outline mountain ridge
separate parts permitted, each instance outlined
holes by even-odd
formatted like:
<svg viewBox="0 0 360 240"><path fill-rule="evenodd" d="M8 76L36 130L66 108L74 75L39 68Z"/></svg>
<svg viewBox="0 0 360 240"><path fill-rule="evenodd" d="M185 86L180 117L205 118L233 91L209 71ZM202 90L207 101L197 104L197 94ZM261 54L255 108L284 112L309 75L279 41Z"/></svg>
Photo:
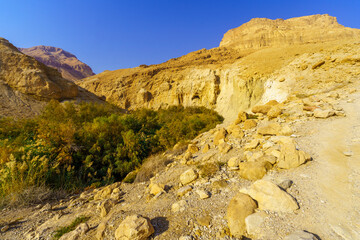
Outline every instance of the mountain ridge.
<svg viewBox="0 0 360 240"><path fill-rule="evenodd" d="M86 64L82 62L73 54L60 48L56 47L40 45L28 48L19 48L19 50L25 54L33 57L39 61L50 67L57 69L61 73L63 77L70 80L75 81L94 75L95 75L91 68Z"/></svg>

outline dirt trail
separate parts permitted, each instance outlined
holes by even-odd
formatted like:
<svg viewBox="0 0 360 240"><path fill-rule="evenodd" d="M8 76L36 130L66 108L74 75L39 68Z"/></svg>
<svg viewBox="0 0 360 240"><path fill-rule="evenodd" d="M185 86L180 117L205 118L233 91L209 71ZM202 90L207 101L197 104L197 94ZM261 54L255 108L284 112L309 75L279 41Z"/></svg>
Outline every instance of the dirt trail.
<svg viewBox="0 0 360 240"><path fill-rule="evenodd" d="M325 202L323 212L331 229L343 239L360 239L360 181L360 101L359 96L354 96L358 100L353 103L348 103L343 105L347 114L346 118L333 120L319 129L319 139L320 145L316 147L319 153L317 175L316 181L313 186L317 189L321 199ZM351 156L347 156L343 153L348 151Z"/></svg>

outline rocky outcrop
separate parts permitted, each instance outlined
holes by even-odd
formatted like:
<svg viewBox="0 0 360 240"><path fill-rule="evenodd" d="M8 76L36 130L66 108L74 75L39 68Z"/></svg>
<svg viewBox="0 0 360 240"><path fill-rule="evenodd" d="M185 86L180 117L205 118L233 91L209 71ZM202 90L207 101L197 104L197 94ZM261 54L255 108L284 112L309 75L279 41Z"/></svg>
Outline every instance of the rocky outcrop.
<svg viewBox="0 0 360 240"><path fill-rule="evenodd" d="M241 49L257 49L267 47L320 42L332 41L340 39L359 39L360 35L360 30L356 29L347 28L339 24L336 18L325 14L323 15L316 15L292 18L287 20L281 19L272 20L265 18L255 18L237 28L229 30L224 36L220 44L223 47L231 47Z"/></svg>
<svg viewBox="0 0 360 240"><path fill-rule="evenodd" d="M37 46L29 48L19 48L20 51L27 55L33 57L40 62L50 67L57 69L62 75L62 77L73 81L79 80L90 76L95 75L90 67L86 64L82 62L74 55L60 48L48 46L44 46L40 45L42 46Z"/></svg>
<svg viewBox="0 0 360 240"><path fill-rule="evenodd" d="M156 109L165 108L172 105L195 106L203 106L216 110L227 119L235 120L240 110L247 110L255 105L267 103L270 99L282 103L292 94L316 94L320 91L326 91L340 85L354 73L358 71L355 65L349 64L357 61L357 52L359 47L356 43L360 38L360 30L343 27L336 22L335 18L325 15L313 16L284 20L255 19L240 27L239 31L249 32L249 38L254 36L248 50L241 48L235 49L237 40L242 41L242 34L233 34L231 42L223 40L221 47L208 50L204 49L173 59L161 64L148 66L144 65L130 69L122 69L114 71L107 71L83 80L80 85L91 92L119 106L130 110L143 107ZM305 44L294 40L287 44L280 40L266 40L266 46L274 46L270 48L262 48L258 47L262 34L267 39L265 32L273 33L273 28L277 29L278 25L286 39L296 38L298 33ZM282 113L282 109L274 108L271 112L269 107L270 116L274 118ZM323 50L320 54L319 49Z"/></svg>
<svg viewBox="0 0 360 240"><path fill-rule="evenodd" d="M16 90L24 94L32 96L38 99L59 99L57 100L72 98L76 97L78 93L78 89L76 85L65 79L63 79L57 70L50 68L39 62L33 58L19 52L16 47L1 37L0 42L0 81L6 84L14 90Z"/></svg>

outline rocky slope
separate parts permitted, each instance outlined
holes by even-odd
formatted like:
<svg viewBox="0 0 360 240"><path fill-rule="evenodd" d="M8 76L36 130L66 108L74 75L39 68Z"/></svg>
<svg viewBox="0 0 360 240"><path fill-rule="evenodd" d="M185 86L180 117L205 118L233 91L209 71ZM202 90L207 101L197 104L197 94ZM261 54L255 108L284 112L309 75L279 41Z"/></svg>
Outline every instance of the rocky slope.
<svg viewBox="0 0 360 240"><path fill-rule="evenodd" d="M222 41L221 47L208 50L203 49L158 65L142 66L131 69L123 69L115 71L107 71L85 79L80 85L91 92L99 96L104 96L107 100L124 108L133 109L144 107L157 108L180 104L187 106L205 106L216 110L228 119L235 119L237 114L241 110L246 110L260 101L266 102L270 97L282 102L290 93L308 94L306 88L314 84L323 84L325 88L331 88L352 77L348 73L341 70L356 59L357 51L345 52L347 48L358 47L357 43L360 39L359 30L346 28L338 24L335 18L324 15L316 15L307 17L285 20L253 20L241 27L239 31L250 32L255 28L262 29L263 22L270 22L272 27L280 27L284 24L291 26L283 32L297 32L303 29L314 34L309 36L303 44L284 43L277 47L260 49L256 47L249 49L237 49L234 44L226 44ZM273 32L271 27L261 30L269 34ZM254 37L253 41L259 44L260 39ZM319 88L315 88L311 93L322 90ZM319 33L324 38L319 40ZM276 38L281 42L280 35ZM229 39L226 34L224 40ZM340 38L342 41L333 41ZM325 37L330 35L335 37ZM324 65L320 64L324 61Z"/></svg>
<svg viewBox="0 0 360 240"><path fill-rule="evenodd" d="M357 147L360 131L354 129L358 124L359 92L360 86L358 82L354 82L340 88L308 97L292 95L288 100L280 104L274 101L253 107L252 114L256 114L257 118L244 112L240 112L236 121L229 125L221 125L211 131L201 134L188 145L186 151L182 151L177 148L153 159L150 165L146 165L136 174L140 175L152 173L149 181L133 183L116 183L106 187L86 191L67 198L22 209L3 209L0 219L1 237L5 239L51 239L58 228L68 226L78 217L85 216L88 220L60 239L166 239L192 240L197 239L242 239L265 240L282 239L286 240L305 239L311 240L322 239L346 240L357 239L360 235L360 228L357 224L358 214L356 208L360 200L360 194L356 187L360 182L358 171L360 166L356 162L359 152ZM345 122L349 125L345 128L352 133L345 137L347 141L334 141L346 129L333 127ZM331 141L337 145L320 144L319 139ZM167 165L158 169L159 163L166 158ZM332 172L334 178L328 176L330 168ZM348 145L337 149L343 143ZM333 163L339 167L333 168ZM338 202L348 203L343 205Z"/></svg>
<svg viewBox="0 0 360 240"><path fill-rule="evenodd" d="M53 47L49 46L44 46L40 45L42 46L37 46L29 48L19 48L19 50L25 54L33 57L40 62L41 62L50 67L57 69L62 75L62 77L73 81L79 80L93 75L94 75L92 69L86 64L78 60L76 56L60 48Z"/></svg>
<svg viewBox="0 0 360 240"><path fill-rule="evenodd" d="M80 101L90 101L103 102L98 97L68 80L63 78L57 70L46 66L35 59L22 53L6 39L0 38L0 116L25 117L29 117L39 113L48 100L55 99L61 101L70 99Z"/></svg>

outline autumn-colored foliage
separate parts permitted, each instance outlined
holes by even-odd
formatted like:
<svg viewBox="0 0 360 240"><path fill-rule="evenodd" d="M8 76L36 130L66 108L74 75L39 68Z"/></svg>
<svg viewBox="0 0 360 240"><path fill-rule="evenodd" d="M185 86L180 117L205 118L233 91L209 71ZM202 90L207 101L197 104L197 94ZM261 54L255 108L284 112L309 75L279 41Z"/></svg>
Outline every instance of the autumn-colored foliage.
<svg viewBox="0 0 360 240"><path fill-rule="evenodd" d="M169 109L156 111L145 109L138 110L130 113L124 113L112 105L85 103L77 105L70 102L62 103L51 101L44 109L41 115L33 119L16 120L7 118L0 118L0 197L23 189L29 186L45 185L51 188L73 190L92 185L98 186L123 179L128 173L141 165L143 160L150 155L170 148L178 142L194 138L200 133L214 127L224 119L215 112L204 108L186 108L179 106L170 107Z"/></svg>

